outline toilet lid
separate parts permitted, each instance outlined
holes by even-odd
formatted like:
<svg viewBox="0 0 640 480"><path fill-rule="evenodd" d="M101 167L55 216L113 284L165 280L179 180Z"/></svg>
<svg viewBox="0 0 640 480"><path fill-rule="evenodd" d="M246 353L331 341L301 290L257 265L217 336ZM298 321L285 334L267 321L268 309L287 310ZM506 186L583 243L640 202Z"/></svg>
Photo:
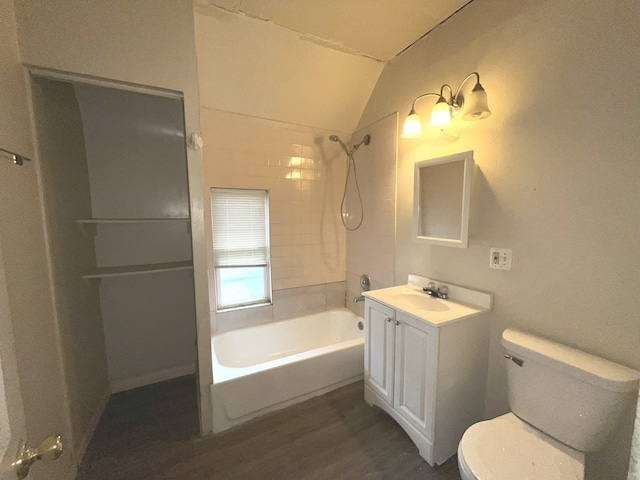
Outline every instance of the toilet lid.
<svg viewBox="0 0 640 480"><path fill-rule="evenodd" d="M546 435L518 418L512 412L500 417L473 425L466 431L460 443L459 450L460 462L467 474L471 474L479 480L563 480L567 479L580 480L584 479L584 455Z"/></svg>

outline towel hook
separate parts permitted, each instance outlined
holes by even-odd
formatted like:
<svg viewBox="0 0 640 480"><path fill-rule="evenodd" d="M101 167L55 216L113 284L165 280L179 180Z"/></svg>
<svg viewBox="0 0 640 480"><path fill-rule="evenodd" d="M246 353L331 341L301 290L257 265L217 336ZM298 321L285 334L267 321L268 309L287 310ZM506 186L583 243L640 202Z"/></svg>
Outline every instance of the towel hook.
<svg viewBox="0 0 640 480"><path fill-rule="evenodd" d="M0 154L12 160L14 164L19 165L23 165L24 161L30 161L30 159L26 157L16 153L0 148Z"/></svg>

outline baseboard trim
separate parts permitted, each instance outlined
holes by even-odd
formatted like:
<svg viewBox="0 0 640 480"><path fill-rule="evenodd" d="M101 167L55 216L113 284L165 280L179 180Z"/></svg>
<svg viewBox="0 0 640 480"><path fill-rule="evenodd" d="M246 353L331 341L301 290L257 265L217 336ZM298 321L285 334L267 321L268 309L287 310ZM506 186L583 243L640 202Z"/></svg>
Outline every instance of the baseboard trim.
<svg viewBox="0 0 640 480"><path fill-rule="evenodd" d="M140 387L183 376L195 374L196 370L196 364L191 364L175 367L161 371L153 372L138 376L125 379L111 379L110 382L111 392L116 393Z"/></svg>

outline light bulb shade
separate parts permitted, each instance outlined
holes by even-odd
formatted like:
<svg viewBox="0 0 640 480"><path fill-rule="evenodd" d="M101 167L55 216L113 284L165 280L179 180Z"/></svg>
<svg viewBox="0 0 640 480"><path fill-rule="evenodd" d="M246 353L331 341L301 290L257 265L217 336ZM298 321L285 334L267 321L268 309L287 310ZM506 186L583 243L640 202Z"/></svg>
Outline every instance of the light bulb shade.
<svg viewBox="0 0 640 480"><path fill-rule="evenodd" d="M441 96L437 102L434 106L432 110L429 125L431 127L439 127L449 125L451 121L451 114L449 106L445 99Z"/></svg>
<svg viewBox="0 0 640 480"><path fill-rule="evenodd" d="M478 120L486 118L491 115L488 105L486 92L483 88L480 83L477 83L469 96L465 99L464 112L462 119L466 121Z"/></svg>
<svg viewBox="0 0 640 480"><path fill-rule="evenodd" d="M413 109L412 109L405 121L402 134L401 135L402 138L415 138L419 137L422 133L420 118Z"/></svg>

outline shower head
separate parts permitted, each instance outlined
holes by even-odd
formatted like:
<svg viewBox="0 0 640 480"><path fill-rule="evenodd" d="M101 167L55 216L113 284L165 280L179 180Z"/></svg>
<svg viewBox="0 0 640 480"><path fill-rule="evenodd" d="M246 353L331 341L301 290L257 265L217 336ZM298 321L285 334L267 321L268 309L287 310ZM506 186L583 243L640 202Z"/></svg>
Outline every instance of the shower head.
<svg viewBox="0 0 640 480"><path fill-rule="evenodd" d="M339 143L344 151L350 158L356 150L363 144L365 145L369 145L371 137L368 133L359 144L353 145L352 150L349 150L347 146L341 141L337 135L330 135L329 138L330 141Z"/></svg>
<svg viewBox="0 0 640 480"><path fill-rule="evenodd" d="M353 153L351 151L350 153L346 145L341 141L337 135L330 135L329 138L330 141L339 143L346 154L349 156Z"/></svg>

